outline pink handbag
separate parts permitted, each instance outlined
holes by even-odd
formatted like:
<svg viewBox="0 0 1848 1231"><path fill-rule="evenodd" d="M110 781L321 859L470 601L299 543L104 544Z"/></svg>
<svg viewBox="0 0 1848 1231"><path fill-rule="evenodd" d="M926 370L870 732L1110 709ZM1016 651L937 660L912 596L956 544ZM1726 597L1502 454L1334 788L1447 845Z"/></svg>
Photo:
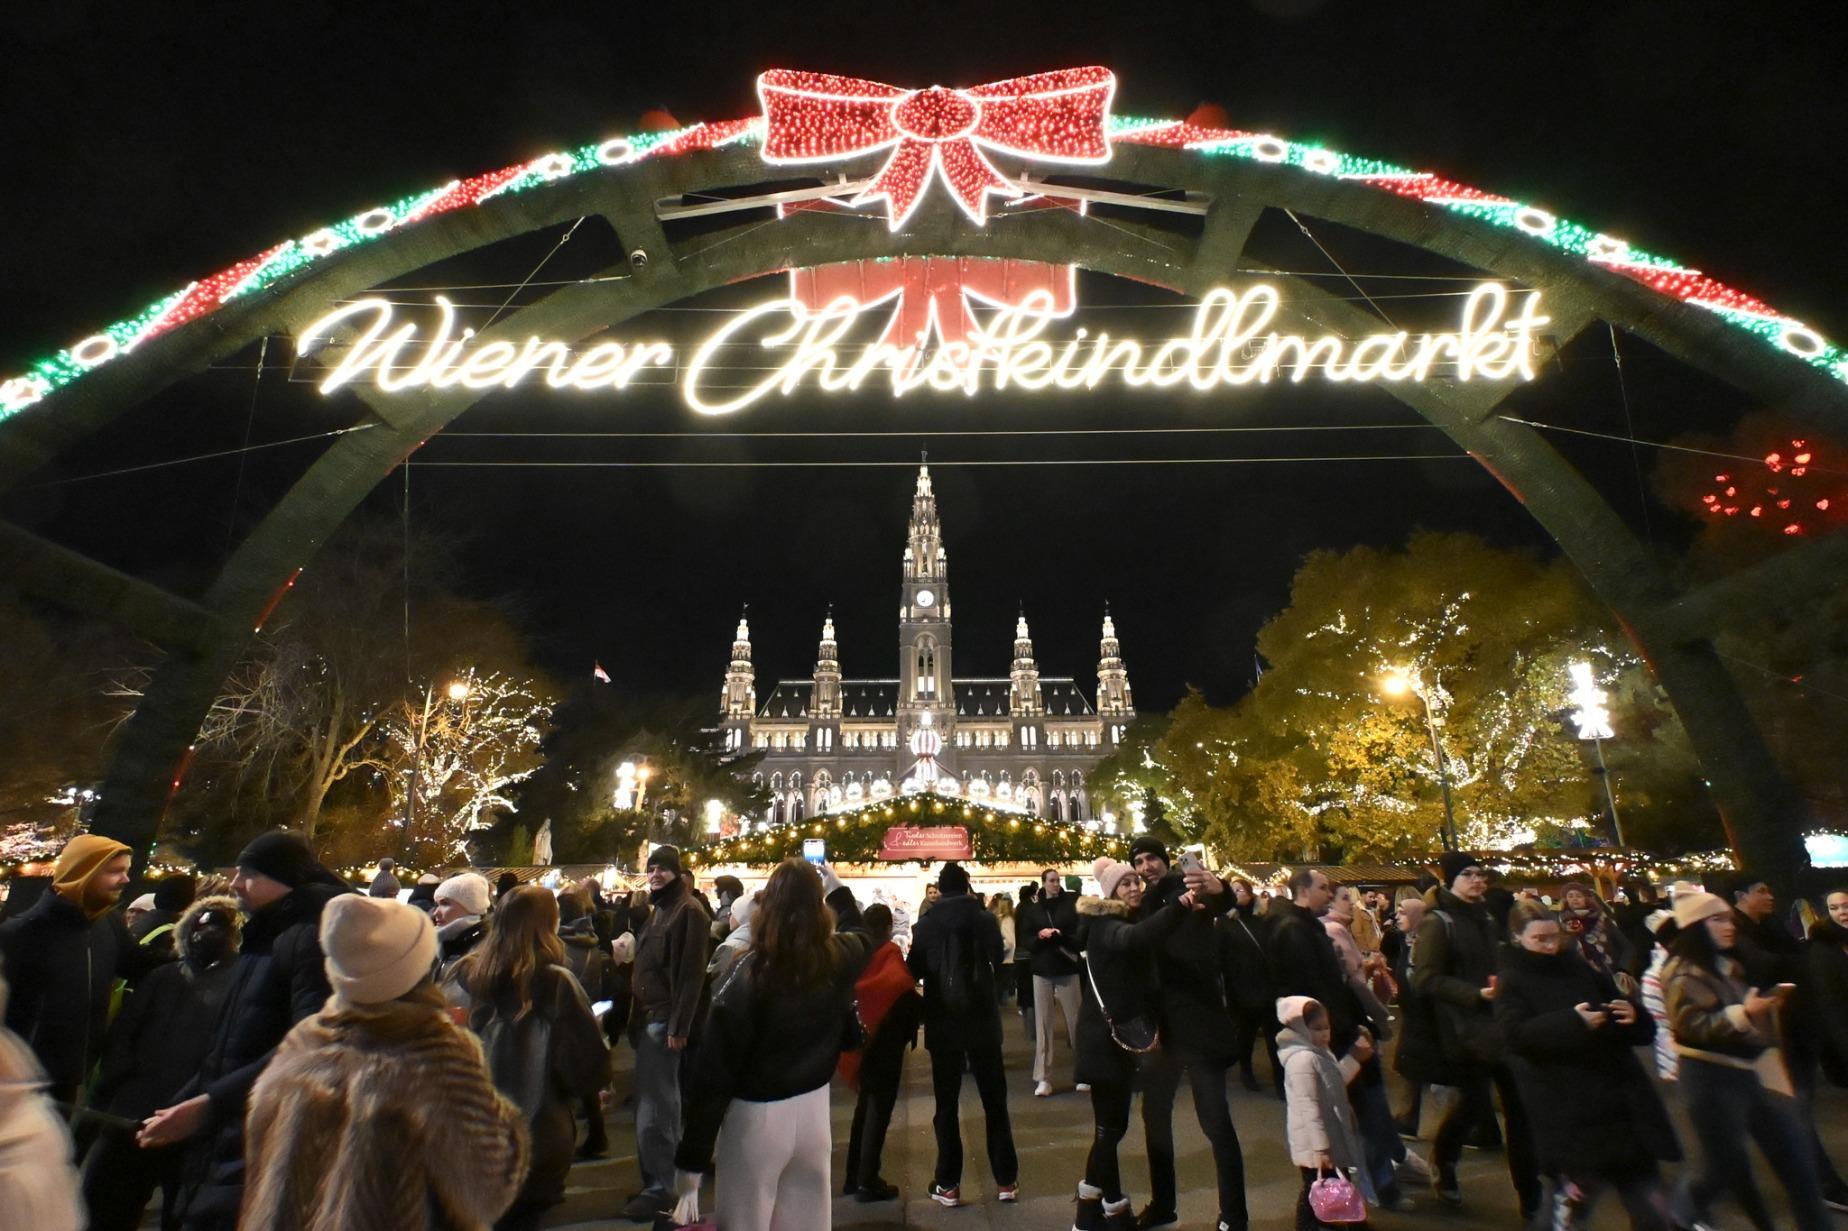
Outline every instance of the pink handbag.
<svg viewBox="0 0 1848 1231"><path fill-rule="evenodd" d="M1331 1224L1354 1224L1366 1222L1367 1216L1366 1204L1354 1183L1338 1172L1320 1175L1309 1187L1308 1202L1312 1211L1319 1222Z"/></svg>

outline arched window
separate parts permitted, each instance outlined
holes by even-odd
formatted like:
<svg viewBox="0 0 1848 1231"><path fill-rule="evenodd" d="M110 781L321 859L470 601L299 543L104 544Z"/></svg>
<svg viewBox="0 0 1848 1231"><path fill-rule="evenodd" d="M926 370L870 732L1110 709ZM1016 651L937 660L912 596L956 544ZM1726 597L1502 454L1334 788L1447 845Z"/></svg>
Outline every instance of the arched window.
<svg viewBox="0 0 1848 1231"><path fill-rule="evenodd" d="M1070 819L1074 822L1083 822L1086 818L1086 803L1084 793L1080 791L1074 791L1070 798Z"/></svg>
<svg viewBox="0 0 1848 1231"><path fill-rule="evenodd" d="M792 793L791 800L791 821L798 822L803 820L805 816L804 800L800 793Z"/></svg>
<svg viewBox="0 0 1848 1231"><path fill-rule="evenodd" d="M919 640L916 652L914 694L918 699L936 697L935 656L935 644L933 638L925 637Z"/></svg>
<svg viewBox="0 0 1848 1231"><path fill-rule="evenodd" d="M1051 820L1058 821L1062 820L1060 797L1058 793L1054 792L1048 796L1048 815Z"/></svg>

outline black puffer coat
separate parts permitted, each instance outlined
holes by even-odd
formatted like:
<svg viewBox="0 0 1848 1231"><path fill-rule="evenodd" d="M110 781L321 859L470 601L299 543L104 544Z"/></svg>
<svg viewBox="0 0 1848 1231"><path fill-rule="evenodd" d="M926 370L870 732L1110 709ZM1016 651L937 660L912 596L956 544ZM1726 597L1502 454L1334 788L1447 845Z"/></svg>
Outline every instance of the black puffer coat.
<svg viewBox="0 0 1848 1231"><path fill-rule="evenodd" d="M1507 1040L1509 1059L1530 1118L1541 1170L1575 1176L1596 1174L1620 1177L1638 1174L1658 1160L1678 1160L1682 1154L1666 1109L1633 1050L1652 1042L1656 1027L1650 1014L1637 1005L1634 1024L1622 1026L1613 1019L1595 1030L1585 1024L1574 1008L1583 1002L1598 1007L1620 998L1615 984L1572 951L1545 955L1505 945L1501 956L1494 1014Z"/></svg>
<svg viewBox="0 0 1848 1231"><path fill-rule="evenodd" d="M6 1024L30 1045L48 1074L50 1098L67 1103L73 1101L82 1082L103 1051L112 988L117 978L134 978L171 959L134 943L120 913L113 910L92 920L78 904L50 890L23 913L0 927L0 950L12 995L6 1007Z"/></svg>
<svg viewBox="0 0 1848 1231"><path fill-rule="evenodd" d="M1176 901L1132 925L1125 902L1088 896L1078 899L1079 935L1087 970L1080 974L1082 1001L1077 1027L1076 1080L1080 1083L1128 1088L1135 1075L1139 1057L1114 1042L1109 1023L1126 1024L1137 1019L1153 1020L1159 991L1149 953L1179 928L1190 912Z"/></svg>
<svg viewBox="0 0 1848 1231"><path fill-rule="evenodd" d="M203 1092L211 1096L207 1122L188 1146L188 1189L182 1200L184 1219L211 1225L234 1225L241 1204L244 1179L243 1125L249 1093L284 1036L298 1022L320 1011L331 994L318 935L321 914L329 900L351 890L331 879L304 884L247 918L226 999L210 1048L196 1078L174 1097L176 1103Z"/></svg>
<svg viewBox="0 0 1848 1231"><path fill-rule="evenodd" d="M1435 1020L1441 1070L1429 1079L1441 1085L1460 1085L1472 1070L1500 1063L1506 1051L1491 1003L1480 994L1496 971L1499 950L1498 929L1485 905L1468 903L1441 885L1432 889L1426 900L1429 907L1417 933L1413 983L1418 994L1429 1000Z"/></svg>
<svg viewBox="0 0 1848 1231"><path fill-rule="evenodd" d="M1204 910L1189 910L1179 926L1155 948L1159 992L1158 1017L1165 1049L1201 1056L1218 1064L1231 1061L1236 1032L1229 1013L1217 939L1214 928L1216 918L1232 908L1234 897L1229 891L1205 900ZM1146 890L1136 917L1140 921L1161 912L1170 902L1188 892L1181 872L1170 873Z"/></svg>
<svg viewBox="0 0 1848 1231"><path fill-rule="evenodd" d="M1230 1004L1239 1010L1267 1017L1274 1013L1275 995L1265 950L1268 917L1258 917L1251 907L1235 908L1217 921L1216 934L1219 941L1221 967Z"/></svg>

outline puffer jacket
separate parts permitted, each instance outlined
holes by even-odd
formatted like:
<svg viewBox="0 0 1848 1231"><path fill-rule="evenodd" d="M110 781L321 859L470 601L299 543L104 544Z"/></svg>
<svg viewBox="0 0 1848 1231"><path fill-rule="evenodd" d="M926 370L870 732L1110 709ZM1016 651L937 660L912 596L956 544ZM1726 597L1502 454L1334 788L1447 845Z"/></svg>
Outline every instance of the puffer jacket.
<svg viewBox="0 0 1848 1231"><path fill-rule="evenodd" d="M1334 1166L1351 1177L1367 1198L1376 1200L1355 1115L1346 1087L1359 1073L1361 1063L1347 1054L1338 1059L1332 1051L1314 1044L1302 1018L1311 997L1289 996L1277 1001L1277 1014L1282 1025L1277 1037L1279 1060L1283 1067L1286 1108L1286 1133L1291 1159L1298 1167L1316 1167L1319 1153L1328 1153Z"/></svg>
<svg viewBox="0 0 1848 1231"><path fill-rule="evenodd" d="M709 1019L689 1061L683 1081L686 1102L676 1168L685 1171L711 1171L715 1142L726 1111L733 1100L760 1103L781 1101L826 1086L838 1064L854 999L854 988L874 949L850 890L842 886L831 891L826 900L837 916L837 930L831 938L831 977L813 989L794 989L765 984L758 976L757 955L751 950L735 964L722 986L714 989ZM933 920L955 898L945 898L930 914Z"/></svg>
<svg viewBox="0 0 1848 1231"><path fill-rule="evenodd" d="M1747 1015L1743 1004L1749 989L1742 976L1744 967L1733 957L1721 954L1713 971L1676 954L1665 963L1661 975L1667 1014L1679 1056L1747 1066L1776 1041L1775 1030L1761 1026Z"/></svg>
<svg viewBox="0 0 1848 1231"><path fill-rule="evenodd" d="M1082 1000L1076 1032L1076 1081L1086 1084L1128 1086L1135 1074L1138 1057L1113 1041L1110 1025L1155 1018L1160 994L1150 953L1181 926L1190 911L1175 899L1154 914L1132 924L1128 907L1121 900L1084 896L1077 901L1076 914L1081 919L1077 939L1084 952L1085 971L1080 976Z"/></svg>
<svg viewBox="0 0 1848 1231"><path fill-rule="evenodd" d="M1034 942L1030 952L1030 967L1034 976L1045 978L1062 978L1079 972L1079 963L1074 956L1078 950L1075 934L1078 928L1077 900L1074 894L1062 891L1052 898L1042 893L1029 920L1034 934ZM1038 930L1049 927L1058 930L1059 935L1045 941L1038 938Z"/></svg>
<svg viewBox="0 0 1848 1231"><path fill-rule="evenodd" d="M184 1219L211 1225L234 1220L241 1205L245 1172L243 1132L248 1095L279 1044L295 1024L321 1010L331 994L318 935L320 916L327 903L350 889L330 878L304 884L246 919L226 1001L205 1058L194 1080L173 1097L176 1104L202 1092L211 1096L206 1124L188 1145L186 1189L181 1202Z"/></svg>
<svg viewBox="0 0 1848 1231"><path fill-rule="evenodd" d="M1626 1027L1612 1020L1595 1029L1586 1025L1574 1007L1581 1003L1602 1006L1620 998L1611 976L1593 968L1573 950L1545 955L1510 946L1502 954L1494 1011L1509 1041L1510 1063L1528 1111L1543 1171L1569 1174L1630 1175L1658 1160L1676 1160L1682 1155L1668 1114L1634 1050L1653 1041L1654 1020L1637 1005L1635 1022Z"/></svg>
<svg viewBox="0 0 1848 1231"><path fill-rule="evenodd" d="M172 958L135 944L120 912L112 910L92 920L79 904L54 891L45 892L29 909L0 927L0 949L12 991L5 1022L31 1046L47 1073L51 1098L69 1104L103 1051L112 989L117 978L133 979Z"/></svg>
<svg viewBox="0 0 1848 1231"><path fill-rule="evenodd" d="M177 1101L175 1096L197 1072L212 1041L213 1029L229 993L237 962L233 954L212 968L195 969L190 957L189 935L197 917L211 910L231 920L232 948L236 947L241 929L237 900L223 895L196 900L180 917L172 933L180 960L152 971L134 989L112 1023L96 1081L89 1094L89 1106L125 1119L142 1120Z"/></svg>
<svg viewBox="0 0 1848 1231"><path fill-rule="evenodd" d="M1442 1072L1430 1079L1438 1084L1457 1085L1470 1070L1500 1063L1505 1055L1505 1043L1495 1021L1492 1002L1482 998L1481 992L1496 973L1499 947L1496 925L1485 906L1467 902L1440 885L1427 894L1428 909L1417 933L1413 981L1419 995L1429 1000L1436 1024Z"/></svg>
<svg viewBox="0 0 1848 1231"><path fill-rule="evenodd" d="M440 996L427 988L382 1005L344 1006L335 1001L291 1029L252 1092L248 1119L249 1185L241 1226L303 1231L484 1231L509 1207L526 1169L527 1135L520 1111L491 1085L478 1042L449 1019Z"/></svg>

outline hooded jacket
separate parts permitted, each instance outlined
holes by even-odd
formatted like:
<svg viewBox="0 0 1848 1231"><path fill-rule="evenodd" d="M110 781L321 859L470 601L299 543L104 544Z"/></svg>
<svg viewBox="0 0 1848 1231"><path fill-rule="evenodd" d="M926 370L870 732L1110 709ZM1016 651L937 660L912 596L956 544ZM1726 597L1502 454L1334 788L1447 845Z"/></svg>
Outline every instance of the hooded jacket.
<svg viewBox="0 0 1848 1231"><path fill-rule="evenodd" d="M1634 1023L1624 1027L1613 1019L1597 1029L1587 1026L1574 1007L1579 1004L1604 1005L1620 997L1612 978L1587 964L1574 949L1547 955L1507 945L1502 952L1494 1013L1507 1038L1511 1067L1522 1092L1543 1172L1633 1175L1654 1161L1680 1159L1679 1144L1665 1108L1634 1050L1653 1041L1656 1024L1639 1006Z"/></svg>
<svg viewBox="0 0 1848 1231"><path fill-rule="evenodd" d="M565 949L566 965L592 1002L611 999L612 988L613 958L596 933L593 919L586 916L561 926L559 936Z"/></svg>
<svg viewBox="0 0 1848 1231"><path fill-rule="evenodd" d="M853 1009L855 986L872 952L871 938L861 927L860 913L849 889L842 887L829 892L826 902L835 912L838 930L829 938L833 964L830 977L811 989L779 987L760 980L754 952L740 959L722 985L715 988L708 1022L689 1062L683 1084L686 1105L675 1167L687 1171L711 1171L713 1149L726 1111L733 1099L761 1103L780 1101L827 1086L840 1058L848 1013ZM945 897L931 913L932 920L956 897Z"/></svg>
<svg viewBox="0 0 1848 1231"><path fill-rule="evenodd" d="M110 1027L98 1077L89 1095L89 1105L115 1116L139 1120L179 1100L175 1097L197 1072L212 1042L214 1025L228 998L243 921L235 897L215 896L197 900L181 914L172 933L180 960L153 970L134 988ZM189 937L196 919L208 911L217 912L229 921L230 946L223 961L201 970L193 959Z"/></svg>
<svg viewBox="0 0 1848 1231"><path fill-rule="evenodd" d="M927 1049L955 1049L1000 1046L1000 1021L995 978L1003 952L998 922L972 893L944 894L916 924L906 966L924 983L923 1019ZM966 1003L958 1006L945 993L953 986L964 987Z"/></svg>
<svg viewBox="0 0 1848 1231"><path fill-rule="evenodd" d="M195 1078L175 1096L175 1103L203 1092L210 1098L207 1122L189 1145L187 1191L181 1204L188 1219L234 1218L241 1203L244 1178L243 1126L249 1093L277 1047L295 1023L318 1012L331 994L318 934L320 916L328 901L351 890L328 875L293 888L288 894L246 918L226 997L210 1046Z"/></svg>
<svg viewBox="0 0 1848 1231"><path fill-rule="evenodd" d="M1085 966L1080 978L1082 1000L1077 1026L1076 1081L1087 1084L1127 1087L1134 1076L1139 1057L1115 1043L1109 1022L1124 1024L1139 1018L1155 1018L1160 996L1151 952L1176 931L1190 912L1176 900L1168 903L1158 912L1132 924L1128 907L1122 900L1083 896L1077 904Z"/></svg>
<svg viewBox="0 0 1848 1231"><path fill-rule="evenodd" d="M54 887L20 915L0 926L0 956L12 991L4 1022L31 1046L45 1070L52 1099L70 1104L104 1048L112 988L117 979L135 979L172 958L133 942L120 911L110 910L92 919L79 900Z"/></svg>
<svg viewBox="0 0 1848 1231"><path fill-rule="evenodd" d="M1319 1154L1326 1152L1337 1169L1349 1173L1368 1199L1376 1199L1365 1162L1365 1153L1346 1086L1360 1072L1360 1063L1348 1055L1338 1059L1330 1049L1315 1045L1303 1018L1314 998L1288 995L1277 1002L1277 1014L1282 1027L1277 1036L1279 1060L1283 1067L1286 1108L1286 1132L1292 1162L1299 1167L1316 1168Z"/></svg>
<svg viewBox="0 0 1848 1231"><path fill-rule="evenodd" d="M425 988L381 1005L347 1006L334 1001L291 1029L251 1094L247 1135L250 1180L240 1226L293 1231L484 1231L510 1206L526 1169L527 1134L522 1113L490 1083L479 1043L447 1017L440 998Z"/></svg>

